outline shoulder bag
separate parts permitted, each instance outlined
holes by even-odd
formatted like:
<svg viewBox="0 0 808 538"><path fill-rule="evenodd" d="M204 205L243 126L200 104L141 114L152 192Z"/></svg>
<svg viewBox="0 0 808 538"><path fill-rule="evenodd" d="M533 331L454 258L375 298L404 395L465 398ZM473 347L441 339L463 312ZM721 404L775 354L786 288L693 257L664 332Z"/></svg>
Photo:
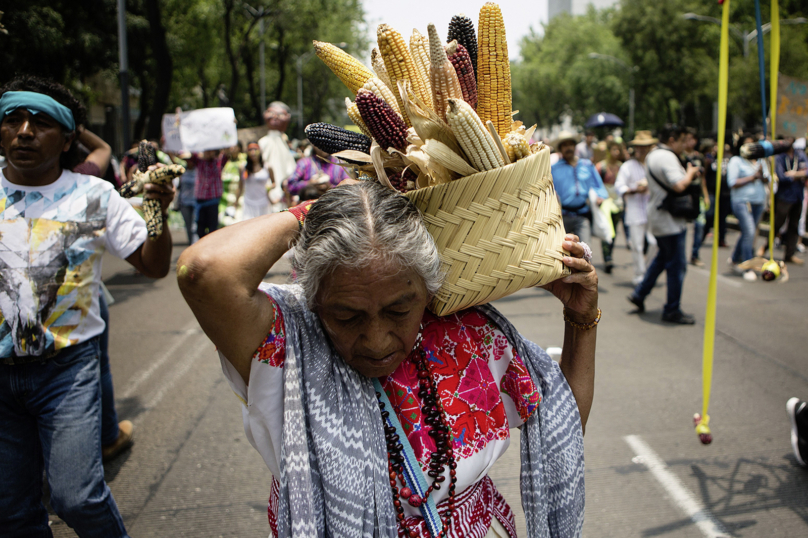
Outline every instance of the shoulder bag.
<svg viewBox="0 0 808 538"><path fill-rule="evenodd" d="M683 218L691 222L700 216L700 202L701 190L699 185L691 183L685 190L679 193L675 191L664 182L659 180L653 173L649 165L648 173L655 182L667 192L667 195L657 209L662 209L668 212L674 217Z"/></svg>

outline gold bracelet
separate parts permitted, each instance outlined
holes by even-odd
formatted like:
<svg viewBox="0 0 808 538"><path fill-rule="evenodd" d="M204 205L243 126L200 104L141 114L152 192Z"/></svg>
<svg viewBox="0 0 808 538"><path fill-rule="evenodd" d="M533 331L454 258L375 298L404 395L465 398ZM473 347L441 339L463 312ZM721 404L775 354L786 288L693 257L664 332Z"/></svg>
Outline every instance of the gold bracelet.
<svg viewBox="0 0 808 538"><path fill-rule="evenodd" d="M570 324L573 328L584 331L591 329L597 326L601 318L602 313L600 308L597 309L597 315L595 319L591 323L587 324L581 324L574 321L569 318L567 314L566 307L563 311L563 316L566 323Z"/></svg>

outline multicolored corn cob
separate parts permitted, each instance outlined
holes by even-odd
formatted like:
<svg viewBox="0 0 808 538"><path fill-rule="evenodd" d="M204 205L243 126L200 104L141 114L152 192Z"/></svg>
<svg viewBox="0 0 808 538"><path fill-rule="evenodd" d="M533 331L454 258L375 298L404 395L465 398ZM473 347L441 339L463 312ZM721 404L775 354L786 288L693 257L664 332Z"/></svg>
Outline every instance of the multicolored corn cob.
<svg viewBox="0 0 808 538"><path fill-rule="evenodd" d="M357 106L355 102L346 97L345 102L347 113L350 119L360 130L364 134L371 139L372 135L366 125L362 119Z"/></svg>
<svg viewBox="0 0 808 538"><path fill-rule="evenodd" d="M329 154L333 154L346 150L352 150L370 154L371 139L363 134L350 131L338 126L322 122L318 122L306 126L305 131L307 137L313 146Z"/></svg>
<svg viewBox="0 0 808 538"><path fill-rule="evenodd" d="M386 68L384 61L378 48L374 47L371 52L371 62L373 70L379 79L393 91L397 90L393 85Z"/></svg>
<svg viewBox="0 0 808 538"><path fill-rule="evenodd" d="M374 76L373 72L362 64L360 61L333 44L317 41L313 41L316 54L351 91L355 93L364 85L366 81Z"/></svg>
<svg viewBox="0 0 808 538"><path fill-rule="evenodd" d="M446 47L446 53L456 72L462 92L463 98L470 106L476 110L478 103L477 83L475 73L468 52L464 46L453 40Z"/></svg>
<svg viewBox="0 0 808 538"><path fill-rule="evenodd" d="M481 9L479 18L477 76L478 102L477 111L482 122L492 121L500 137L505 137L510 130L512 119L512 104L511 77L505 28L501 10L497 3L487 2Z"/></svg>
<svg viewBox="0 0 808 538"><path fill-rule="evenodd" d="M524 135L517 132L509 132L502 141L511 162L515 162L518 160L528 156L531 154L529 143Z"/></svg>
<svg viewBox="0 0 808 538"><path fill-rule="evenodd" d="M376 141L382 149L394 148L400 151L406 151L408 130L401 117L383 100L372 92L362 89L357 93L356 104L362 118Z"/></svg>
<svg viewBox="0 0 808 538"><path fill-rule="evenodd" d="M395 172L388 174L388 179L393 187L401 193L405 193L415 189L415 183L417 176L408 168L401 172Z"/></svg>
<svg viewBox="0 0 808 538"><path fill-rule="evenodd" d="M475 78L476 80L477 72L478 46L473 20L463 14L452 16L449 26L447 39L447 43L455 40L467 50L472 65Z"/></svg>
<svg viewBox="0 0 808 538"><path fill-rule="evenodd" d="M383 59L395 94L404 120L407 126L412 125L405 111L404 105L397 87L398 82L406 80L410 82L414 93L425 103L431 100L431 94L427 99L425 82L419 74L412 57L400 33L388 25L380 24L377 31L379 50Z"/></svg>
<svg viewBox="0 0 808 538"><path fill-rule="evenodd" d="M400 116L401 112L394 94L388 86L381 81L381 79L375 77L370 79L363 85L363 89L371 91L389 104Z"/></svg>
<svg viewBox="0 0 808 538"><path fill-rule="evenodd" d="M447 121L462 148L474 167L481 171L490 170L504 165L504 161L485 126L474 110L463 99L448 99Z"/></svg>
<svg viewBox="0 0 808 538"><path fill-rule="evenodd" d="M455 69L447 56L434 24L429 23L428 28L430 51L430 81L432 89L433 109L445 122L446 118L447 99L452 98L463 99L463 93Z"/></svg>
<svg viewBox="0 0 808 538"><path fill-rule="evenodd" d="M429 107L434 109L432 101L432 93L430 77L430 49L429 40L416 29L413 29L413 33L410 39L409 46L412 57L420 78L426 83L426 93L429 99L424 101Z"/></svg>

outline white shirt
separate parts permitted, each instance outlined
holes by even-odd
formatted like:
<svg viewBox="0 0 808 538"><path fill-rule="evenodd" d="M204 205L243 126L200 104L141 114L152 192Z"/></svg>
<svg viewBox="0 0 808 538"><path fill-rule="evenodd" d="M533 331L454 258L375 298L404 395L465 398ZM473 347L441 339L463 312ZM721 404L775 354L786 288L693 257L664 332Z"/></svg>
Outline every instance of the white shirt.
<svg viewBox="0 0 808 538"><path fill-rule="evenodd" d="M636 189L642 180L646 180L646 175L644 167L635 159L630 159L620 166L615 183L615 191L624 199L624 219L626 225L634 225L645 224L647 221L647 207L650 196L649 192L626 194L628 191Z"/></svg>
<svg viewBox="0 0 808 538"><path fill-rule="evenodd" d="M129 203L118 194L110 183L98 178L65 170L54 183L41 187L20 186L9 182L0 170L0 357L38 355L78 344L102 333L104 329L98 302L103 252L108 251L120 258L127 258L143 244L147 236L146 224Z"/></svg>
<svg viewBox="0 0 808 538"><path fill-rule="evenodd" d="M296 165L294 158L291 154L288 146L283 137L282 133L278 131L270 130L267 135L259 139L258 143L262 153L262 157L266 167L272 170L276 183L274 188L270 192L270 199L273 204L278 204L283 198L282 182L286 179L294 172Z"/></svg>
<svg viewBox="0 0 808 538"><path fill-rule="evenodd" d="M667 146L661 145L651 151L646 158L645 168L647 176L650 195L647 214L651 232L655 236L660 237L679 234L686 228L686 220L679 217L674 217L667 211L659 208L668 192L651 177L651 172L659 181L666 182L670 187L685 178L686 173L678 157Z"/></svg>

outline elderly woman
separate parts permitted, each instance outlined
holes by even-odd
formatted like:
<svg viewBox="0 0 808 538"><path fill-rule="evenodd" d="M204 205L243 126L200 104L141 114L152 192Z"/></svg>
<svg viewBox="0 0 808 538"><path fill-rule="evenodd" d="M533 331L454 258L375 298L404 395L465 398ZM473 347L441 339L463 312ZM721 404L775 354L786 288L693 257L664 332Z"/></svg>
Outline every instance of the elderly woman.
<svg viewBox="0 0 808 538"><path fill-rule="evenodd" d="M274 477L269 504L270 525L277 536L404 537L450 536L454 537L515 536L513 513L486 474L510 444L509 428L521 427L521 489L529 536L578 536L583 524L583 429L592 403L597 309L597 276L576 236L568 235L563 247L572 254L563 261L574 273L545 287L563 301L566 325L560 368L544 351L522 337L492 306L479 307L438 318L425 309L441 285L440 256L416 209L405 197L370 181L332 188L310 207L264 216L216 232L185 251L178 262L179 286L207 335L218 347L224 373L243 404L243 418L248 439L261 454ZM262 278L294 243L296 282L291 285L263 285Z"/></svg>

